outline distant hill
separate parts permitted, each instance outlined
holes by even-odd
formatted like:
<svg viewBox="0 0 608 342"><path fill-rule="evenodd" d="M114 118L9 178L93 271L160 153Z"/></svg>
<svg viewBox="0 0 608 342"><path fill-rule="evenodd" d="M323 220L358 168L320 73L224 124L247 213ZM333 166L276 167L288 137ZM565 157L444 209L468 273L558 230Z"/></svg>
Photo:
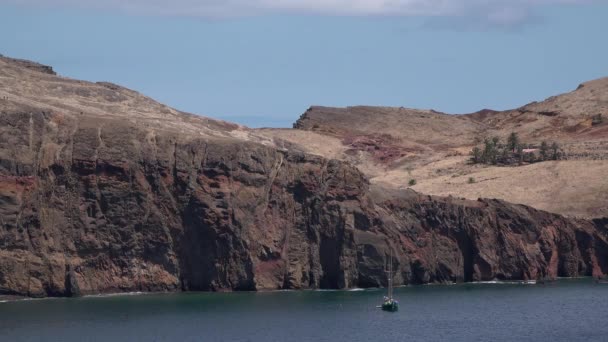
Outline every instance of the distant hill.
<svg viewBox="0 0 608 342"><path fill-rule="evenodd" d="M608 216L608 77L581 84L575 91L532 103L513 110L503 111L483 110L467 115L451 115L434 111L402 108L360 106L343 108L310 107L294 125L295 130L279 129L263 129L260 134L289 142L293 147L307 152L351 162L368 176L372 183L397 188L406 188L411 179L416 179L415 191L444 196L450 195L475 199L481 197L498 198L566 215L585 217L597 217ZM511 132L516 132L522 141L538 145L543 141L557 142L566 153L568 159L561 161L551 161L516 167L468 165L469 153L475 144L479 144L486 138L498 136L504 143ZM597 117L605 118L599 123Z"/></svg>

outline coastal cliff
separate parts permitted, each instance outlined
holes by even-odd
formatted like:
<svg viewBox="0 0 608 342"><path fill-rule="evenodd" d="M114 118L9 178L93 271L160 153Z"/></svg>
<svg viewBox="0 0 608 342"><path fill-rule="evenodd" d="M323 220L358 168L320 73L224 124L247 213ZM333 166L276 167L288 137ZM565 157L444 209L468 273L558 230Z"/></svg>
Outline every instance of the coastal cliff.
<svg viewBox="0 0 608 342"><path fill-rule="evenodd" d="M175 111L130 90L105 83L97 84L66 79L7 59L0 59L1 86L0 115L0 294L44 297L131 291L251 290L370 287L385 285L384 263L391 250L394 255L398 284L602 275L608 273L608 234L605 220L574 219L498 200L466 200L422 195L411 190L400 190L370 184L366 176L349 163L277 147L240 126Z"/></svg>

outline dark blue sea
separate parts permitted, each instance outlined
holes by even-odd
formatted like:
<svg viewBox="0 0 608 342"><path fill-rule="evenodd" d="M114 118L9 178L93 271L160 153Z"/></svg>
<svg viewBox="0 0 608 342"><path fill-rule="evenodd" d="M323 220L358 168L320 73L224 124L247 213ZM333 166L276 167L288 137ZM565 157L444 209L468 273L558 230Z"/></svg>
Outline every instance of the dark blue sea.
<svg viewBox="0 0 608 342"><path fill-rule="evenodd" d="M376 307L382 300L384 290L324 291L295 291L248 293L205 293L149 294L89 297L70 299L52 299L9 301L0 303L0 341L261 341L265 342L304 341L562 341L608 341L608 284L596 284L589 279L563 280L549 284L471 284L403 287L396 289L396 297L400 302L400 309L397 313L384 312Z"/></svg>

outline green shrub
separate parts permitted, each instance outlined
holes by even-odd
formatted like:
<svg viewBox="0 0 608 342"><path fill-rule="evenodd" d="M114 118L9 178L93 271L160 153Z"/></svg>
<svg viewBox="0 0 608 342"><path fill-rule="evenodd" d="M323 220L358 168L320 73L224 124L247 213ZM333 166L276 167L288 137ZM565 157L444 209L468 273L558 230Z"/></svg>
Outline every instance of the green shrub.
<svg viewBox="0 0 608 342"><path fill-rule="evenodd" d="M414 179L410 179L408 183L410 185L408 186L413 186L417 184L416 180Z"/></svg>
<svg viewBox="0 0 608 342"><path fill-rule="evenodd" d="M513 132L509 135L507 145L509 150L513 152L515 152L517 148L520 144L519 136L514 132Z"/></svg>

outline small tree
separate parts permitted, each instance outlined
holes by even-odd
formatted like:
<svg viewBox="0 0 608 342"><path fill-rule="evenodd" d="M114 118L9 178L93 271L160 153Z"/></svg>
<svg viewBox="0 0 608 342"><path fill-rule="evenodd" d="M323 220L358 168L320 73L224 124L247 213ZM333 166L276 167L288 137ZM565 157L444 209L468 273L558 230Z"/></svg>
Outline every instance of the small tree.
<svg viewBox="0 0 608 342"><path fill-rule="evenodd" d="M484 142L484 149L481 156L481 162L485 164L490 163L492 160L495 153L495 149L494 145L492 141L488 139L487 138Z"/></svg>
<svg viewBox="0 0 608 342"><path fill-rule="evenodd" d="M499 143L500 139L497 137L495 137L491 139L493 140L486 139L485 142L484 150L482 154L482 162L488 164L495 164L497 163L498 155L498 151L497 147Z"/></svg>
<svg viewBox="0 0 608 342"><path fill-rule="evenodd" d="M475 179L476 178L470 177L469 176L468 183L471 184L472 184L476 182Z"/></svg>
<svg viewBox="0 0 608 342"><path fill-rule="evenodd" d="M508 136L507 146L511 152L515 153L517 148L519 145L519 138L517 134L518 133L513 132Z"/></svg>
<svg viewBox="0 0 608 342"><path fill-rule="evenodd" d="M524 145L522 144L518 144L517 149L517 155L520 164L523 163L524 159L524 152L523 154Z"/></svg>
<svg viewBox="0 0 608 342"><path fill-rule="evenodd" d="M543 160L547 160L548 152L549 149L548 145L546 141L542 141L540 148L540 153L542 161Z"/></svg>
<svg viewBox="0 0 608 342"><path fill-rule="evenodd" d="M553 160L557 160L560 159L559 145L555 142L553 142L551 146L551 148L552 156L551 156Z"/></svg>
<svg viewBox="0 0 608 342"><path fill-rule="evenodd" d="M410 179L408 183L410 185L408 186L413 186L417 184L416 180L414 179Z"/></svg>
<svg viewBox="0 0 608 342"><path fill-rule="evenodd" d="M476 146L473 149L471 152L471 161L476 164L481 162L482 152L480 148Z"/></svg>
<svg viewBox="0 0 608 342"><path fill-rule="evenodd" d="M497 147L498 146L500 142L500 138L496 136L492 138L492 142L495 147Z"/></svg>

